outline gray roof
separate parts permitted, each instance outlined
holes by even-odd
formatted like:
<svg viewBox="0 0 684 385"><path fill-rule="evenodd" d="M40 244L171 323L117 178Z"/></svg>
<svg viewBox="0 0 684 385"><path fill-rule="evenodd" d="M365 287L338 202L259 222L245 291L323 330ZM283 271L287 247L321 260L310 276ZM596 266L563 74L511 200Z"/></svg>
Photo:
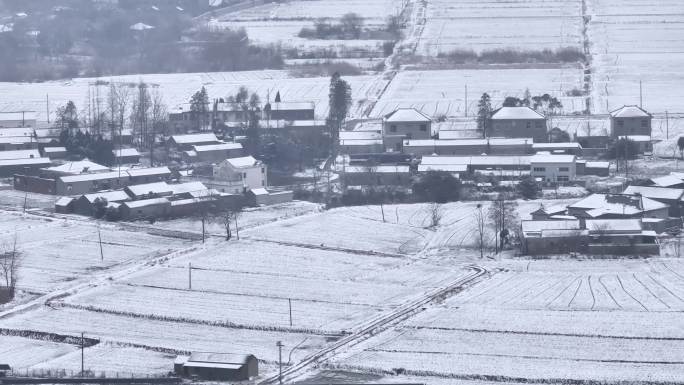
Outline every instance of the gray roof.
<svg viewBox="0 0 684 385"><path fill-rule="evenodd" d="M646 117L652 116L647 112L638 106L634 105L627 105L615 110L610 112L611 117L618 118L625 118Z"/></svg>
<svg viewBox="0 0 684 385"><path fill-rule="evenodd" d="M384 116L385 121L390 122L429 122L432 120L427 115L413 108L400 108Z"/></svg>
<svg viewBox="0 0 684 385"><path fill-rule="evenodd" d="M200 362L207 363L225 364L242 365L247 363L252 358L256 358L252 355L245 354L225 353L199 352L193 352L187 362L189 363L193 362L196 363Z"/></svg>
<svg viewBox="0 0 684 385"><path fill-rule="evenodd" d="M494 113L491 119L496 120L513 120L517 119L530 120L541 120L545 119L544 115L528 107L502 107Z"/></svg>

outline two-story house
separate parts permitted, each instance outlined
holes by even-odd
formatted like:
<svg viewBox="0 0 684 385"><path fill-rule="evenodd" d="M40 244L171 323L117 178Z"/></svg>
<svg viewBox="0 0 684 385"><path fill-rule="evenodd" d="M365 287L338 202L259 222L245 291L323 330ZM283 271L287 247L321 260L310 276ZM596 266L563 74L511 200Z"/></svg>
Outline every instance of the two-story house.
<svg viewBox="0 0 684 385"><path fill-rule="evenodd" d="M533 138L535 143L548 142L546 117L542 114L528 107L503 107L494 112L489 121L489 127L486 127L484 135L487 137L522 138Z"/></svg>
<svg viewBox="0 0 684 385"><path fill-rule="evenodd" d="M400 108L388 114L383 117L382 126L383 147L385 151L393 151L398 152L402 151L402 145L405 139L429 139L432 137L431 128L431 118L413 108Z"/></svg>
<svg viewBox="0 0 684 385"><path fill-rule="evenodd" d="M267 166L263 163L250 156L231 158L225 160L214 166L213 171L213 176L215 181L225 187L227 186L232 191L224 191L231 193L239 194L251 189L262 188L267 187Z"/></svg>

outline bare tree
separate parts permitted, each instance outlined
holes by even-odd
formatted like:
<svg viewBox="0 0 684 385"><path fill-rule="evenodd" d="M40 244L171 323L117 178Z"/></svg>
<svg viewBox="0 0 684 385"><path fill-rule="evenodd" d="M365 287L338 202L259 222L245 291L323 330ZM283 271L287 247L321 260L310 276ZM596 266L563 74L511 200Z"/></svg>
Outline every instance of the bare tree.
<svg viewBox="0 0 684 385"><path fill-rule="evenodd" d="M476 245L480 252L480 258L484 258L484 251L486 246L486 242L485 238L486 234L486 216L484 212L483 204L477 204L476 209L474 213L476 225Z"/></svg>
<svg viewBox="0 0 684 385"><path fill-rule="evenodd" d="M9 290L10 298L14 297L16 287L18 280L18 270L21 264L23 253L18 248L16 232L12 243L8 245L3 245L0 249L0 273L4 281L5 287Z"/></svg>
<svg viewBox="0 0 684 385"><path fill-rule="evenodd" d="M516 214L517 203L513 200L509 200L507 196L502 193L497 196L497 199L492 202L487 213L490 221L494 224L495 234L495 250L497 253L501 251L508 240L510 235L510 229L515 227L518 222L517 212Z"/></svg>
<svg viewBox="0 0 684 385"><path fill-rule="evenodd" d="M149 112L149 119L151 128L150 141L149 139L150 147L150 158L151 166L154 166L154 148L157 135L161 134L165 135L167 134L168 112L167 107L164 102L162 94L158 89L154 88L150 94L151 106Z"/></svg>
<svg viewBox="0 0 684 385"><path fill-rule="evenodd" d="M438 226L443 216L442 205L438 203L433 203L429 206L430 220L431 220L430 227L434 227Z"/></svg>
<svg viewBox="0 0 684 385"><path fill-rule="evenodd" d="M381 178L378 174L378 169L377 165L370 165L366 167L366 171L368 176L368 186L370 187L371 193L375 193L379 188L381 184ZM381 210L382 221L386 222L384 210L384 206L383 201L384 197L380 197L379 201L379 205Z"/></svg>

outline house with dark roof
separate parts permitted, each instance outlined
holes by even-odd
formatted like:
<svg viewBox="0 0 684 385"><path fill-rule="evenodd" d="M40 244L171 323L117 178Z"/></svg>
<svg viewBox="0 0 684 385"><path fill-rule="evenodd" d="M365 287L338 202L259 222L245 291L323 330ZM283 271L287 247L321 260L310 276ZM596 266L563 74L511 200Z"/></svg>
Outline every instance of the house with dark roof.
<svg viewBox="0 0 684 385"><path fill-rule="evenodd" d="M611 138L617 138L623 136L644 136L651 137L652 127L652 115L638 106L634 105L624 106L616 110L610 112L610 118Z"/></svg>
<svg viewBox="0 0 684 385"><path fill-rule="evenodd" d="M489 120L489 127L486 128L485 136L490 137L523 138L533 138L535 143L544 142L548 142L546 117L542 114L528 107L502 107L495 111Z"/></svg>
<svg viewBox="0 0 684 385"><path fill-rule="evenodd" d="M402 144L404 140L419 139L429 139L432 137L431 126L431 118L425 114L413 108L400 108L384 116L382 122L383 144L385 151L394 151L398 152L402 151Z"/></svg>

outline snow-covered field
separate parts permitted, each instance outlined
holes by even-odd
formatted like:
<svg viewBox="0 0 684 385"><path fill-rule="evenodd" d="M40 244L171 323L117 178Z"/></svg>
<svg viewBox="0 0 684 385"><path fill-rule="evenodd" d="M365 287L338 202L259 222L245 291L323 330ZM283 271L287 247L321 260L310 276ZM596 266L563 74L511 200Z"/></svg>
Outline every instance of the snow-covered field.
<svg viewBox="0 0 684 385"><path fill-rule="evenodd" d="M55 118L56 110L70 100L74 101L79 109L83 109L88 96L88 88L94 94L98 87L103 106L108 92L108 85L95 86L96 82L136 83L143 81L159 89L167 106L172 107L188 102L191 96L203 86L207 89L210 98L226 97L235 94L241 86L247 87L250 92L256 92L264 102L268 95L273 99L278 90L283 101L309 101L315 103L316 117L321 118L327 117L329 77L293 78L288 71L266 70L257 71L179 74L157 74L116 76L104 78L77 78L69 80L37 83L12 83L0 82L0 111L11 111L32 110L37 112L38 120L46 121L46 94L49 98L52 122ZM352 109L353 113L357 102L375 95L385 82L380 75L344 76L351 86L354 105Z"/></svg>
<svg viewBox="0 0 684 385"><path fill-rule="evenodd" d="M592 99L594 112L605 112L619 107L625 104L639 104L639 82L642 81L644 107L651 112L662 113L667 110L671 112L684 112L684 96L675 84L684 84L684 42L679 38L684 32L684 17L681 0L652 0L648 1L628 0L597 0L587 2L588 12L591 16L588 30L593 60L593 74Z"/></svg>
<svg viewBox="0 0 684 385"><path fill-rule="evenodd" d="M565 113L581 111L585 108L583 98L566 96L566 92L576 89L582 89L582 69L573 67L566 67L554 69L491 69L415 71L404 71L398 73L371 112L370 117L380 117L398 108L413 107L431 116L466 116L466 101L465 90L467 85L467 116L476 116L478 100L485 91L491 96L493 108L500 107L506 96L522 97L527 88L533 96L547 93L559 98L563 104Z"/></svg>
<svg viewBox="0 0 684 385"><path fill-rule="evenodd" d="M349 12L355 12L363 18L364 26L368 28L379 29L383 28L388 17L401 13L401 2L388 0L295 0L281 3L275 2L223 15L209 22L209 26L215 28L229 28L233 29L244 28L252 41L259 44L279 44L285 47L293 47L306 50L317 48L362 48L375 50L382 52L382 40L320 40L302 38L298 36L303 27L312 28L316 19L325 18L332 22L338 22L343 15Z"/></svg>
<svg viewBox="0 0 684 385"><path fill-rule="evenodd" d="M457 49L462 50L472 49L478 51L501 48L516 48L529 50L552 49L563 47L581 47L582 37L581 0L534 0L530 1L520 0L501 2L456 2L448 0L429 0L427 4L426 23L424 31L420 39L417 53L424 55L436 55Z"/></svg>
<svg viewBox="0 0 684 385"><path fill-rule="evenodd" d="M332 363L341 367L390 370L403 367L410 374L418 375L428 373L435 377L490 376L570 379L678 381L684 380L684 323L681 319L681 312L684 307L684 276L680 273L684 266L680 260L628 261L555 261L512 262L508 267L511 271L494 274L492 278L415 317L400 327L367 341L363 347Z"/></svg>

